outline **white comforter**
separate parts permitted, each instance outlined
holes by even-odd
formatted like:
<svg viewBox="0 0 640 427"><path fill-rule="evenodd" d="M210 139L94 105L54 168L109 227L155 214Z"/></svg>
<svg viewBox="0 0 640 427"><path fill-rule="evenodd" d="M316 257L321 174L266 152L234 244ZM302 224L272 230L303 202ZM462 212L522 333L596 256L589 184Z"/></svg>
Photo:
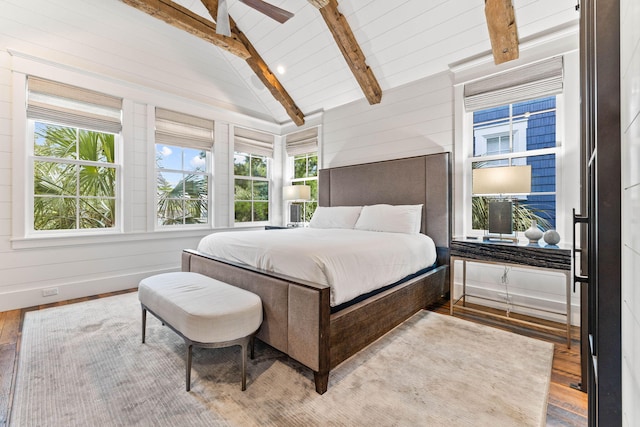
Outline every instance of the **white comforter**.
<svg viewBox="0 0 640 427"><path fill-rule="evenodd" d="M348 301L360 295L392 283L433 264L436 259L435 243L427 235L378 232L347 229L330 229L296 228L298 229L225 232L213 233L203 238L198 245L199 251L221 258L266 270L317 283L329 285L331 289L331 305L335 306Z"/></svg>

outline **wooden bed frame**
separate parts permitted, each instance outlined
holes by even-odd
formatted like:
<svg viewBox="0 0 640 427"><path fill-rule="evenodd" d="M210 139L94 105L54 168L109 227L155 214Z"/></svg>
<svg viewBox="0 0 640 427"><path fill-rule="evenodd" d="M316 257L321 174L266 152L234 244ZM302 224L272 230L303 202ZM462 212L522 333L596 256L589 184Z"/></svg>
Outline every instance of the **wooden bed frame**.
<svg viewBox="0 0 640 427"><path fill-rule="evenodd" d="M262 298L265 319L256 337L313 370L316 390L320 395L327 390L330 370L398 325L418 311L438 301L448 290L449 246L451 231L451 163L449 152L431 155L319 170L319 206L368 205L381 203L394 204L423 204L423 221L421 230L435 241L438 253L438 266L422 275L331 314L329 287L219 259L193 250L184 250L182 257L182 270L197 272L256 293Z"/></svg>

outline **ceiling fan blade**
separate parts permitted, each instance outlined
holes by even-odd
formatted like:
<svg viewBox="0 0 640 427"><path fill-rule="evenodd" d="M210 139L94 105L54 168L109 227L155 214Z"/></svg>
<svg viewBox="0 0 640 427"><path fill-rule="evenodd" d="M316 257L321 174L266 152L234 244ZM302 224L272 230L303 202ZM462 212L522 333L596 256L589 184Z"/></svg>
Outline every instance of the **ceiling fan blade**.
<svg viewBox="0 0 640 427"><path fill-rule="evenodd" d="M219 0L218 5L217 11L216 26L216 33L222 35L229 37L231 34L229 17L227 7L226 0Z"/></svg>
<svg viewBox="0 0 640 427"><path fill-rule="evenodd" d="M258 11L275 20L280 23L283 23L295 15L290 12L265 2L261 0L239 0L248 6L253 8Z"/></svg>

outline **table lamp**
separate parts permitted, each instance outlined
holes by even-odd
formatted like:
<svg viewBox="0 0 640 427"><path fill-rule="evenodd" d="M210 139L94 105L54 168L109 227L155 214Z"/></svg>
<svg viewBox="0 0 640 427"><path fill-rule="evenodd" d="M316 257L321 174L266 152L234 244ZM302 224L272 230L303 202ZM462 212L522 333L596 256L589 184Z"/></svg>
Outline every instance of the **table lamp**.
<svg viewBox="0 0 640 427"><path fill-rule="evenodd" d="M472 192L474 196L483 196L496 197L488 201L488 229L489 235L485 236L484 240L512 241L517 242L517 237L510 236L513 232L513 205L511 196L531 193L531 165L519 166L479 168L473 170L472 181Z"/></svg>
<svg viewBox="0 0 640 427"><path fill-rule="evenodd" d="M297 227L301 221L301 205L295 202L301 202L310 200L311 187L307 185L290 185L283 188L283 199L291 202L290 207L290 223Z"/></svg>

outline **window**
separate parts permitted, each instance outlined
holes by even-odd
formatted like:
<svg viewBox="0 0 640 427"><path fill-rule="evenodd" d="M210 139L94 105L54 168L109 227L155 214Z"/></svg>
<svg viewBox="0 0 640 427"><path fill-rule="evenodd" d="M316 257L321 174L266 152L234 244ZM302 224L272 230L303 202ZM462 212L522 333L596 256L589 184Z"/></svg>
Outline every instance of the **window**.
<svg viewBox="0 0 640 427"><path fill-rule="evenodd" d="M309 222L318 204L318 127L311 128L287 135L286 140L286 150L290 160L290 166L292 170L292 176L291 181L292 185L310 185L311 195L310 201L300 202L302 209L301 217L303 222Z"/></svg>
<svg viewBox="0 0 640 427"><path fill-rule="evenodd" d="M309 222L318 204L318 158L317 153L309 153L300 155L293 156L293 164L294 174L292 180L292 185L306 185L310 186L311 197L309 201L301 202L302 210L301 217L303 222Z"/></svg>
<svg viewBox="0 0 640 427"><path fill-rule="evenodd" d="M234 217L236 223L263 222L269 221L270 193L270 175L269 170L270 160L273 155L273 135L242 128L235 128L234 137Z"/></svg>
<svg viewBox="0 0 640 427"><path fill-rule="evenodd" d="M156 217L158 227L209 224L210 212L211 152L214 142L213 135L214 125L212 121L172 111L156 108L156 138L155 149L156 171Z"/></svg>
<svg viewBox="0 0 640 427"><path fill-rule="evenodd" d="M118 144L121 127L121 99L76 87L33 77L28 77L28 89L27 114L29 130L32 139L30 163L33 173L33 184L30 198L32 209L32 231L39 232L82 230L113 229L119 226L118 216L120 169Z"/></svg>
<svg viewBox="0 0 640 427"><path fill-rule="evenodd" d="M555 228L556 224L556 97L552 96L473 112L473 126L474 138L472 168L484 168L523 165L532 165L532 191L530 195L518 197L517 202L514 206L514 229L521 231L527 229L532 219L536 219L541 226L546 229ZM487 199L482 197L472 197L472 228L485 230L486 226L484 219ZM512 129L506 135L502 132L504 128Z"/></svg>
<svg viewBox="0 0 640 427"><path fill-rule="evenodd" d="M532 175L531 194L516 197L514 205L514 230L526 230L534 218L543 229L556 229L556 185L557 163L559 152L556 136L557 102L563 87L563 57L556 57L464 85L464 101L466 110L473 113L473 145L468 169L524 165L531 165ZM487 197L472 197L471 221L472 229L487 229Z"/></svg>

